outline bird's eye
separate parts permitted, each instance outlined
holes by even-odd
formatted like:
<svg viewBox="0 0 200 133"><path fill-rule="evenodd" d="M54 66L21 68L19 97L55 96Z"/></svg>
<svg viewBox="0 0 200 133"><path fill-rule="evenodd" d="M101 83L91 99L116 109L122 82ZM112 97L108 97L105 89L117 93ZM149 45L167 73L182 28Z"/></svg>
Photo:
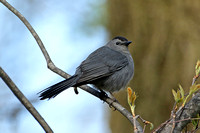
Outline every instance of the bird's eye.
<svg viewBox="0 0 200 133"><path fill-rule="evenodd" d="M116 45L119 45L120 43L121 42L116 42Z"/></svg>

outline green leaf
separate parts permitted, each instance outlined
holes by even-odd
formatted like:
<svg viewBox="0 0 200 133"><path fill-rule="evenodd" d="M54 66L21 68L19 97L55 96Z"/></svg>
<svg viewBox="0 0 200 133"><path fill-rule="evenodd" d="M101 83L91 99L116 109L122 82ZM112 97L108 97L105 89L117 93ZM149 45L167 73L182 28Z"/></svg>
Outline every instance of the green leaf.
<svg viewBox="0 0 200 133"><path fill-rule="evenodd" d="M188 98L193 95L193 94L199 90L200 90L200 84L195 85L197 84L193 84L190 88L189 93L184 100L182 106L184 106Z"/></svg>
<svg viewBox="0 0 200 133"><path fill-rule="evenodd" d="M153 123L150 123L150 129L151 131L154 127Z"/></svg>
<svg viewBox="0 0 200 133"><path fill-rule="evenodd" d="M176 102L178 103L182 102L183 99L181 98L181 94L180 90L177 90L177 93L176 91L172 89L172 93Z"/></svg>
<svg viewBox="0 0 200 133"><path fill-rule="evenodd" d="M196 127L198 124L198 120L193 120L191 121L194 127Z"/></svg>
<svg viewBox="0 0 200 133"><path fill-rule="evenodd" d="M200 84L195 85L197 84L195 84L191 86L190 89L189 94L190 96L194 93L198 91L200 88Z"/></svg>
<svg viewBox="0 0 200 133"><path fill-rule="evenodd" d="M197 77L200 75L200 60L198 60L195 67L195 73Z"/></svg>
<svg viewBox="0 0 200 133"><path fill-rule="evenodd" d="M177 90L177 102L180 102L181 97L180 96L180 90Z"/></svg>
<svg viewBox="0 0 200 133"><path fill-rule="evenodd" d="M173 89L172 88L172 93L175 101L177 101L177 94L175 90Z"/></svg>
<svg viewBox="0 0 200 133"><path fill-rule="evenodd" d="M180 94L181 92L181 98L184 99L184 91L181 85L179 83Z"/></svg>

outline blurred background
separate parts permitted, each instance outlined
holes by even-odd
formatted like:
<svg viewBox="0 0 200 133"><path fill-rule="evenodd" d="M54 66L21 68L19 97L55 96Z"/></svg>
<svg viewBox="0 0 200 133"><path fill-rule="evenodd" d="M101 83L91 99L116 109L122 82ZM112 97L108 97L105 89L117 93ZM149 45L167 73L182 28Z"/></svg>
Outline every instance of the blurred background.
<svg viewBox="0 0 200 133"><path fill-rule="evenodd" d="M16 1L8 1L25 16L39 35L56 66L72 75L76 68L91 52L105 44L109 40L118 35L124 36L133 42L129 48L135 61L135 75L129 86L135 90L138 96L136 103L136 114L153 123L155 127L169 118L174 101L171 93L171 89L177 89L180 83L186 91L191 84L194 73L194 67L197 59L200 59L200 14L200 2L196 1L150 0L151 1L125 0L124 1L118 0L83 0L78 2L69 0L61 1L18 0ZM75 95L72 88L69 89L59 95L54 99L47 101L40 101L37 94L38 92L64 79L47 69L46 62L36 42L22 22L4 6L0 3L0 65L7 73L40 113L51 127L55 133L76 133L80 132L85 133L131 133L133 129L128 120L118 112L111 109L105 103L89 94L79 89L79 95ZM0 80L0 132L9 133L40 133L45 132L11 92L2 80ZM126 93L126 89L115 95L120 103L128 109Z"/></svg>

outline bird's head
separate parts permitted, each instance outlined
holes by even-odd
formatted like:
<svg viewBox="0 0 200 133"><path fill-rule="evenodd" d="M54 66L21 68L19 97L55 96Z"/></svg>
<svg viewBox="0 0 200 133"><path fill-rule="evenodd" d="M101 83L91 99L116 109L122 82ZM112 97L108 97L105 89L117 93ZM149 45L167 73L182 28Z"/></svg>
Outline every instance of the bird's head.
<svg viewBox="0 0 200 133"><path fill-rule="evenodd" d="M119 36L116 37L111 40L111 41L106 44L106 45L112 49L119 51L126 52L128 51L128 47L131 42L132 41L128 41L125 37Z"/></svg>

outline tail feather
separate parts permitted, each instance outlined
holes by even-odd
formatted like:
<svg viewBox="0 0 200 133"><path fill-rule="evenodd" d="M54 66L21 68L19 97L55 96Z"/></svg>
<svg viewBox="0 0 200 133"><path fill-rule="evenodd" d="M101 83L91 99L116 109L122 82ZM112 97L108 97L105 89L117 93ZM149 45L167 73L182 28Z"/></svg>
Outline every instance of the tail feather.
<svg viewBox="0 0 200 133"><path fill-rule="evenodd" d="M40 100L48 99L56 97L57 95L66 89L75 85L76 85L76 82L78 78L76 77L78 76L73 76L69 78L56 84L45 89L40 92L39 93Z"/></svg>

